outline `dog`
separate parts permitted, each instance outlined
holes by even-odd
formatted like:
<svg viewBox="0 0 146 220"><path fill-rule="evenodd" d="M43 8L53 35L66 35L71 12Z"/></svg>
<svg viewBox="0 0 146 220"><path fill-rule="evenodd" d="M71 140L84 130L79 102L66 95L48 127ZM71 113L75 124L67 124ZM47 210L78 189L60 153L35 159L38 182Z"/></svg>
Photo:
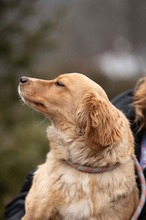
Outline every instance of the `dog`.
<svg viewBox="0 0 146 220"><path fill-rule="evenodd" d="M44 164L40 165L34 175L32 186L27 196L25 205L26 213L22 219L25 220L123 220L129 220L132 216L136 208L139 201L138 194L138 190L136 185L133 159L131 158L134 153L134 139L128 121L122 112L112 105L103 89L96 83L84 75L77 73L68 73L59 76L53 80L44 80L26 77L21 77L18 90L21 98L26 105L43 114L50 120L51 124L47 131L50 147L50 151ZM87 173L94 169L101 169L102 173ZM86 170L77 170L78 166Z"/></svg>

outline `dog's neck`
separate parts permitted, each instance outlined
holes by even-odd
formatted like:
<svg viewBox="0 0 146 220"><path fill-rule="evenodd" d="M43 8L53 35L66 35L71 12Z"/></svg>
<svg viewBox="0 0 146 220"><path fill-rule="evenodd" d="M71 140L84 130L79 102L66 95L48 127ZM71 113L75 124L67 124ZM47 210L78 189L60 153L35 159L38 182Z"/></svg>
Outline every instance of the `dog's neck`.
<svg viewBox="0 0 146 220"><path fill-rule="evenodd" d="M118 150L118 146L114 151L114 146L111 146L111 152L109 147L99 154L97 151L97 153L90 148L86 143L84 135L83 136L79 136L77 135L73 137L65 132L63 132L57 129L53 126L50 127L48 127L47 132L51 150L55 158L60 159L58 160L70 161L74 164L78 164L83 166L100 168L99 167L103 168L107 167L107 169L111 167L116 167L118 163L122 163L126 162L129 158L130 157L126 155L122 155L120 161L118 160L117 162L117 158L116 155Z"/></svg>

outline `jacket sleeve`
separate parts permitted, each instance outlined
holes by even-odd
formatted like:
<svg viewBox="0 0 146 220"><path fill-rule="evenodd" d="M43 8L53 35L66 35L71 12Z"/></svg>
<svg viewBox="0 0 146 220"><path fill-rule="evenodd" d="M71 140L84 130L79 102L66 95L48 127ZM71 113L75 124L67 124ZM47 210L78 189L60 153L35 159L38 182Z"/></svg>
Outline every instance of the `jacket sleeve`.
<svg viewBox="0 0 146 220"><path fill-rule="evenodd" d="M33 173L34 173L33 171L29 173L26 178L23 185L21 190L19 194L5 207L4 214L4 220L20 220L23 215L24 217L25 211L25 199L28 193L30 188L31 188L33 177Z"/></svg>

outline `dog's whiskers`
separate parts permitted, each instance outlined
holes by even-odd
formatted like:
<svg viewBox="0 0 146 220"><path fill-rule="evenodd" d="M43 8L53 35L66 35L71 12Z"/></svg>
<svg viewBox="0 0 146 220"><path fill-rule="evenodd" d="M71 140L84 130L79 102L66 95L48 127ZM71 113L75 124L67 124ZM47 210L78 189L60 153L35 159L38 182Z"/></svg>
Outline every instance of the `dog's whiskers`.
<svg viewBox="0 0 146 220"><path fill-rule="evenodd" d="M33 126L41 126L47 119L48 118L44 118L41 122L34 122Z"/></svg>

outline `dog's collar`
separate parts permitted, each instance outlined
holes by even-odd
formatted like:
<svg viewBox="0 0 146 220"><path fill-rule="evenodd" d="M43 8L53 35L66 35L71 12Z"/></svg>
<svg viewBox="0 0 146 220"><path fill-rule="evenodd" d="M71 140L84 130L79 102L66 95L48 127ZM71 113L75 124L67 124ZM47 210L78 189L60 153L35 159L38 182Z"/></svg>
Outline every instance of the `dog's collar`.
<svg viewBox="0 0 146 220"><path fill-rule="evenodd" d="M115 164L109 166L99 167L90 167L81 165L77 163L72 163L69 159L67 162L71 167L76 169L82 172L89 173L102 173L114 170L115 168L119 166L119 163L115 163Z"/></svg>

